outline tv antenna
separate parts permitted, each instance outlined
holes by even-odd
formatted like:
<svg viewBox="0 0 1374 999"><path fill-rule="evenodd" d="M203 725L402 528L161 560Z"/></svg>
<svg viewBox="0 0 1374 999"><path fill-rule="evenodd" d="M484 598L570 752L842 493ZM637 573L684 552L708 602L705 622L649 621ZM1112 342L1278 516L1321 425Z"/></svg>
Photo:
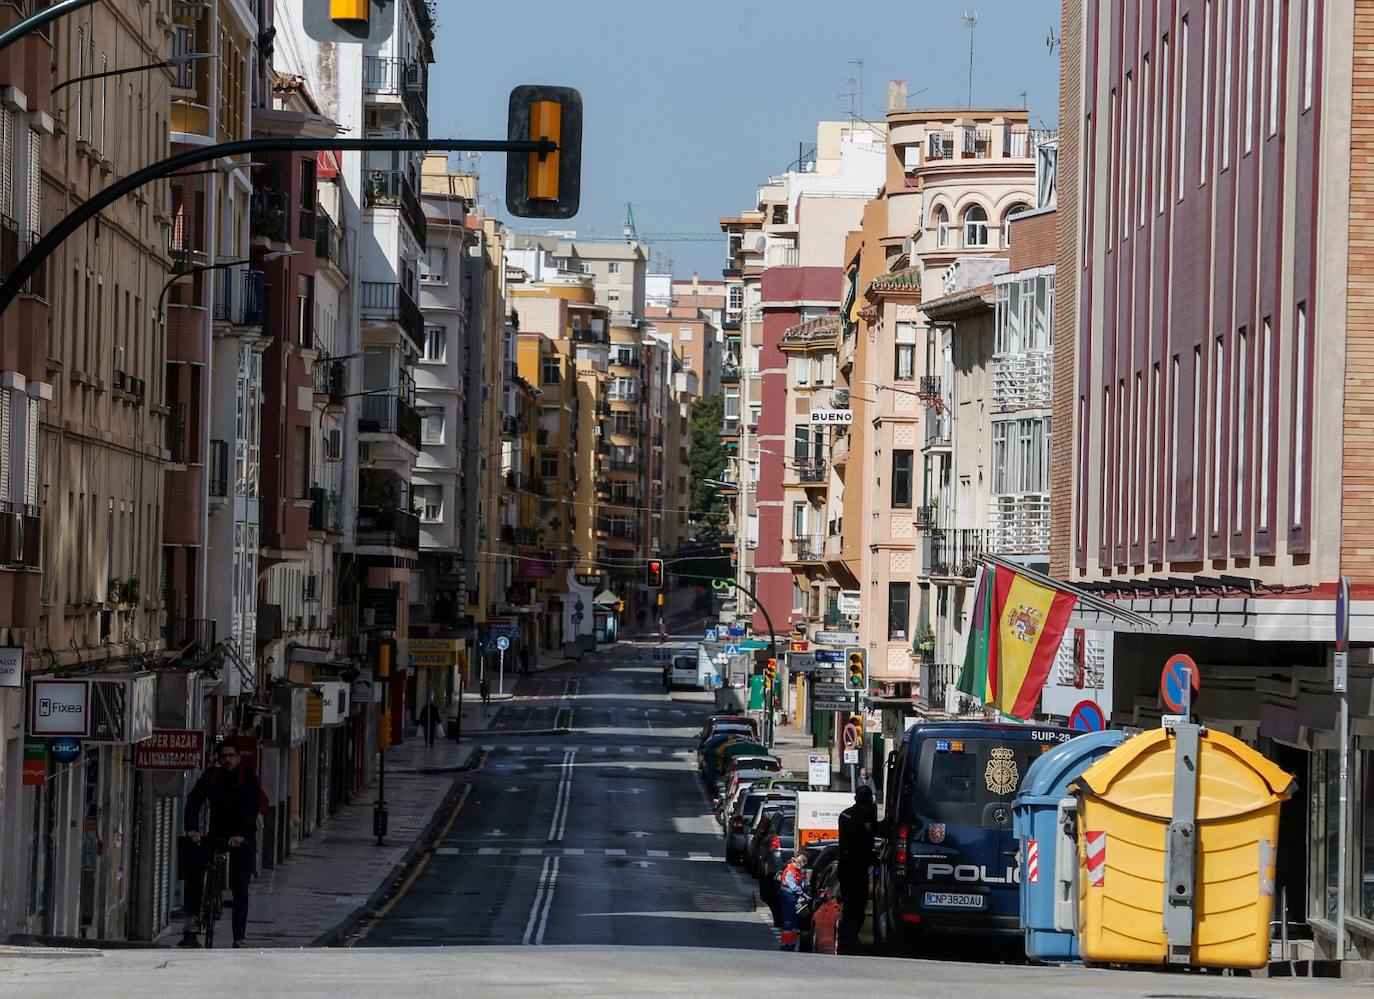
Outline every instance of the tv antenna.
<svg viewBox="0 0 1374 999"><path fill-rule="evenodd" d="M1056 49L1060 46L1061 40L1059 36L1056 32L1053 26L1050 27L1046 40L1047 50L1052 55Z"/></svg>
<svg viewBox="0 0 1374 999"><path fill-rule="evenodd" d="M849 60L849 65L857 69L846 75L845 80L850 89L845 93L838 96L849 99L850 105L850 114L852 118L861 119L864 100L864 59Z"/></svg>
<svg viewBox="0 0 1374 999"><path fill-rule="evenodd" d="M963 14L963 23L969 30L969 56L968 79L968 107L973 108L972 95L973 71L974 63L974 37L976 25L978 18L977 12L966 10Z"/></svg>

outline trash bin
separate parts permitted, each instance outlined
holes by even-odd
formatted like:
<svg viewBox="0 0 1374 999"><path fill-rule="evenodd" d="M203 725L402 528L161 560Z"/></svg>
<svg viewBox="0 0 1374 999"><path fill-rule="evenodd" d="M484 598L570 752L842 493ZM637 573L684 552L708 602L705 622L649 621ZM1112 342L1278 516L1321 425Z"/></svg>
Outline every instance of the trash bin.
<svg viewBox="0 0 1374 999"><path fill-rule="evenodd" d="M1080 891L1079 949L1084 961L1147 964L1186 964L1216 968L1260 968L1268 960L1280 805L1294 789L1294 778L1235 737L1182 724L1176 730L1157 729L1127 741L1081 774L1078 780ZM1196 783L1191 799L1185 789Z"/></svg>
<svg viewBox="0 0 1374 999"><path fill-rule="evenodd" d="M1027 958L1046 963L1077 962L1078 865L1076 832L1077 799L1068 795L1068 788L1088 766L1117 748L1125 738L1122 731L1101 731L1081 734L1041 755L1027 770L1013 804L1013 831L1018 843L1021 863L1020 912Z"/></svg>

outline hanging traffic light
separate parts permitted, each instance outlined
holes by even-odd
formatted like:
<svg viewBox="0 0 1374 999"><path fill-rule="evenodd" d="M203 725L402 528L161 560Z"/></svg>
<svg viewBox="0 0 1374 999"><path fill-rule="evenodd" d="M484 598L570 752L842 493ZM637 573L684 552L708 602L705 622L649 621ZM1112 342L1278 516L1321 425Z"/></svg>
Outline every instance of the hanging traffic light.
<svg viewBox="0 0 1374 999"><path fill-rule="evenodd" d="M777 668L777 662L775 658L771 658L766 661L765 670L766 685L770 687L774 684L776 678Z"/></svg>
<svg viewBox="0 0 1374 999"><path fill-rule="evenodd" d="M849 717L848 727L852 728L853 732L853 748L862 750L864 725L862 716L858 714L854 714Z"/></svg>
<svg viewBox="0 0 1374 999"><path fill-rule="evenodd" d="M510 96L508 116L508 139L512 141L548 141L557 144L556 150L529 154L510 153L507 160L506 208L519 217L567 219L577 214L580 201L582 125L583 111L581 95L575 88L525 85L514 88Z"/></svg>
<svg viewBox="0 0 1374 999"><path fill-rule="evenodd" d="M866 674L866 650L857 646L851 646L846 649L846 667L844 681L844 689L848 692L855 692L866 693L868 688Z"/></svg>
<svg viewBox="0 0 1374 999"><path fill-rule="evenodd" d="M307 35L316 41L338 44L356 43L379 44L391 38L396 17L396 0L305 0L300 8L302 25ZM408 75L396 81L368 81L374 85L394 82L398 87L411 84ZM419 81L420 77L417 72L414 80Z"/></svg>
<svg viewBox="0 0 1374 999"><path fill-rule="evenodd" d="M373 638L369 643L373 669L375 678L379 680L387 680L391 677L396 655L396 643L394 639L388 638Z"/></svg>
<svg viewBox="0 0 1374 999"><path fill-rule="evenodd" d="M663 563L661 559L649 559L646 565L646 579L645 583L647 587L654 589L662 588L663 584Z"/></svg>

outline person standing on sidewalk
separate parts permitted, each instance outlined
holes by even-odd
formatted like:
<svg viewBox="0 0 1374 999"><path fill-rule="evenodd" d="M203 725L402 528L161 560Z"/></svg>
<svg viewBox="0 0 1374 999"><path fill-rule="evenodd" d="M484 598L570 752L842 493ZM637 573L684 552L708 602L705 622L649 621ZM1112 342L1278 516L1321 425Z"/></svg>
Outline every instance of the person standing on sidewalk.
<svg viewBox="0 0 1374 999"><path fill-rule="evenodd" d="M185 876L185 908L187 915L181 946L196 946L196 936L201 932L200 916L206 873L219 852L229 853L229 884L232 894L233 947L243 947L246 931L249 889L254 867L257 824L263 798L258 774L241 761L237 747L232 742L222 741L216 746L216 765L202 774L187 797L183 829L194 848ZM209 804L209 830L201 834L201 812Z"/></svg>
<svg viewBox="0 0 1374 999"><path fill-rule="evenodd" d="M779 876L780 943L782 951L797 951L799 940L797 917L797 904L805 897L807 857L803 852L797 852Z"/></svg>
<svg viewBox="0 0 1374 999"><path fill-rule="evenodd" d="M489 681L484 674L480 679L479 686L479 692L484 708L489 707L490 695Z"/></svg>
<svg viewBox="0 0 1374 999"><path fill-rule="evenodd" d="M874 840L877 829L877 815L872 788L860 785L855 792L855 804L841 813L838 820L838 870L841 901L841 915L838 927L838 954L855 954L858 950L859 935L867 915L870 879L876 859Z"/></svg>
<svg viewBox="0 0 1374 999"><path fill-rule="evenodd" d="M421 711L418 721L425 735L426 747L434 747L436 734L441 721L441 712L431 700Z"/></svg>

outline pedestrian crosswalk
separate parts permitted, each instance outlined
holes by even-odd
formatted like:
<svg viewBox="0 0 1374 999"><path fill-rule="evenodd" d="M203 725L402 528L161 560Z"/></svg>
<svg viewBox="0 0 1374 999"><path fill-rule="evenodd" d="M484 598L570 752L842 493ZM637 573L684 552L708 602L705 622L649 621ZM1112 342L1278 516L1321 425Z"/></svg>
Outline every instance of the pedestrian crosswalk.
<svg viewBox="0 0 1374 999"><path fill-rule="evenodd" d="M679 758L694 758L695 754L692 750L654 745L594 745L596 746L578 746L578 752L609 755L652 756ZM483 753L491 754L500 751L526 756L534 754L561 753L568 747L547 745L508 745L484 744L480 748Z"/></svg>
<svg viewBox="0 0 1374 999"><path fill-rule="evenodd" d="M675 851L657 850L633 851L621 848L527 847L472 847L440 846L433 851L438 856L462 856L540 858L553 856L566 857L591 857L624 858L632 860L668 860L694 862L724 863L723 857L712 853L697 851Z"/></svg>

